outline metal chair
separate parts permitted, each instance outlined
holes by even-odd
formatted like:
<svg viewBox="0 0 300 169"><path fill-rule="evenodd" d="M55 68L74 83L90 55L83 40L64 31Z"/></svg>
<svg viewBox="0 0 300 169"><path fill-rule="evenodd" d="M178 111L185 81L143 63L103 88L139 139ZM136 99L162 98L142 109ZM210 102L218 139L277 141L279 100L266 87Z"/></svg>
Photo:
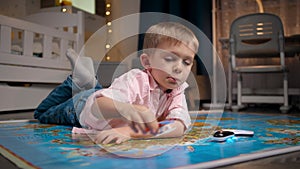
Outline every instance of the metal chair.
<svg viewBox="0 0 300 169"><path fill-rule="evenodd" d="M284 32L282 23L280 18L274 14L262 13L255 13L236 18L231 25L230 32L230 53L231 71L237 75L237 105L231 108L236 111L244 107L242 103L282 103L280 110L284 113L288 112L289 108L288 101L288 72L285 64L284 41ZM242 91L242 75L247 74L259 74L262 73L283 73L283 92L279 92L275 94L254 94L258 92L253 88L251 94L244 95ZM263 64L257 64L262 58L267 59L271 59L267 65L265 61ZM272 59L276 57L280 59L279 63L274 63ZM251 65L247 64L251 62L250 59L256 59ZM233 95L231 89L229 94Z"/></svg>

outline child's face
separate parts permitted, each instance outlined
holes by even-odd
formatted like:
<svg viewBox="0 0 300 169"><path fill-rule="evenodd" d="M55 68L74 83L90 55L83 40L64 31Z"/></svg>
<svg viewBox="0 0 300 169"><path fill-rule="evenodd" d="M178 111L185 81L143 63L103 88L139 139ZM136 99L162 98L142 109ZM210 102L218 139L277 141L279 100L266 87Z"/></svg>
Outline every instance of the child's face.
<svg viewBox="0 0 300 169"><path fill-rule="evenodd" d="M182 43L178 44L167 42L163 42L158 45L157 49L152 56L149 57L150 66L152 75L156 81L161 87L163 90L170 89L174 89L186 81L190 72L193 62L195 53L189 48Z"/></svg>

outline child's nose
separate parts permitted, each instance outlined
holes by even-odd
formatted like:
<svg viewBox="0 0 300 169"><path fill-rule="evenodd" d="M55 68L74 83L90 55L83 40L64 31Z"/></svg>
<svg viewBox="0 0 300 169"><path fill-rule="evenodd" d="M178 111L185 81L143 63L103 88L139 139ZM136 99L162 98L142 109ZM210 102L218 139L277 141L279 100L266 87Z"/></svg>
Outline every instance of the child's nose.
<svg viewBox="0 0 300 169"><path fill-rule="evenodd" d="M176 73L181 73L182 71L182 65L180 63L176 63L173 68L173 71Z"/></svg>

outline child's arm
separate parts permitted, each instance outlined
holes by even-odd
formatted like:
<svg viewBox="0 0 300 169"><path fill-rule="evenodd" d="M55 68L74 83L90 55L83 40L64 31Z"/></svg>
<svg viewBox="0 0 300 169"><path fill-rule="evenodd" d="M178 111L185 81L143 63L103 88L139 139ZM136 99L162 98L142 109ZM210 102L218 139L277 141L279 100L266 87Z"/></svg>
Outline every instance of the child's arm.
<svg viewBox="0 0 300 169"><path fill-rule="evenodd" d="M154 134L154 138L167 138L178 137L183 136L185 130L185 126L184 125L181 121L177 120L173 120L175 121L169 124L166 124L169 126L167 127L171 129L171 131L169 132L164 132L166 133L163 132L162 134L158 134L156 137Z"/></svg>
<svg viewBox="0 0 300 169"><path fill-rule="evenodd" d="M106 97L98 97L92 106L92 114L99 119L105 119L118 118L125 119L133 130L137 132L140 131L146 133L148 128L152 133L156 133L158 129L158 123L155 117L154 113L148 111L151 111L147 108L143 106L139 105L135 105L116 101Z"/></svg>
<svg viewBox="0 0 300 169"><path fill-rule="evenodd" d="M130 139L134 139L153 138L168 138L179 137L183 135L184 134L184 130L185 128L182 122L176 120L170 124L168 124L170 128L174 128L175 129L170 132L160 134L156 136L154 135L149 131L145 133L144 133L140 131L137 132L133 130L132 129L131 127L127 126L100 131L96 136L94 142L96 143L100 143L104 144L113 143L119 144L126 141Z"/></svg>

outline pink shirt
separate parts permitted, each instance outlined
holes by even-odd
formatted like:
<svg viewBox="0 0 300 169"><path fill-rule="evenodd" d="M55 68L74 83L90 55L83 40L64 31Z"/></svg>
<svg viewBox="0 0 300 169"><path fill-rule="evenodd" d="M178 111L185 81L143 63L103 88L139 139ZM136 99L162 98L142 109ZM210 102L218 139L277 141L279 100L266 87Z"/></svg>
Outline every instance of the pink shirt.
<svg viewBox="0 0 300 169"><path fill-rule="evenodd" d="M79 120L80 124L85 128L91 129L102 130L108 125L106 121L97 119L91 112L91 108L95 100L95 98L103 96L110 98L117 101L134 104L143 105L149 108L155 114L157 118L161 117L164 119L174 119L182 121L186 128L190 127L191 121L187 107L186 99L184 93L184 91L188 86L187 82L183 84L176 89L169 93L162 93L162 91L149 72L138 69L133 69L119 77L115 79L109 88L99 90L92 94L87 100L85 107L80 115Z"/></svg>

